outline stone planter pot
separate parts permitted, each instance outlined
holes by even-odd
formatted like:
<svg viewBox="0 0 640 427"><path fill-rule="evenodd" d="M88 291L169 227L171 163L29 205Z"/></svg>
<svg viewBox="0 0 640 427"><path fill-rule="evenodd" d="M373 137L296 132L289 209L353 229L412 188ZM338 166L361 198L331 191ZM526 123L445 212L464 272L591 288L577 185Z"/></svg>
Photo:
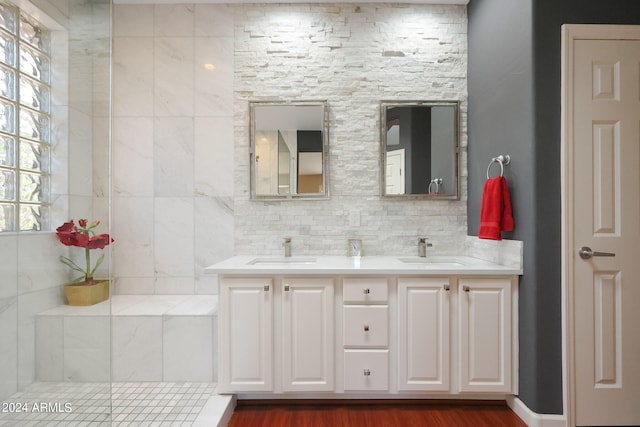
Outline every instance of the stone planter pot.
<svg viewBox="0 0 640 427"><path fill-rule="evenodd" d="M110 281L108 278L103 280L96 280L92 285L79 284L70 284L64 285L65 294L69 305L74 306L90 306L106 300L109 298Z"/></svg>

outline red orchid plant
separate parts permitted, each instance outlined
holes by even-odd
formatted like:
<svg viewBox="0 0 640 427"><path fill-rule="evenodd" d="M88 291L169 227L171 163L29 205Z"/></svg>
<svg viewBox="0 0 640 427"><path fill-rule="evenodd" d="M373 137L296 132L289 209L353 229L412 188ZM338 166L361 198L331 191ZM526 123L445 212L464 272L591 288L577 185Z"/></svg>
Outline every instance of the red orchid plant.
<svg viewBox="0 0 640 427"><path fill-rule="evenodd" d="M82 268L69 258L64 256L60 256L60 261L74 270L83 274L72 282L84 282L84 284L89 285L94 283L93 275L104 259L104 253L98 258L94 267L91 267L91 257L90 250L95 249L103 249L108 245L115 241L107 234L96 234L94 230L101 222L96 220L89 224L87 219L79 219L77 227L73 220L66 222L61 226L56 229L56 234L61 243L67 246L72 246L85 248L85 252L86 268Z"/></svg>

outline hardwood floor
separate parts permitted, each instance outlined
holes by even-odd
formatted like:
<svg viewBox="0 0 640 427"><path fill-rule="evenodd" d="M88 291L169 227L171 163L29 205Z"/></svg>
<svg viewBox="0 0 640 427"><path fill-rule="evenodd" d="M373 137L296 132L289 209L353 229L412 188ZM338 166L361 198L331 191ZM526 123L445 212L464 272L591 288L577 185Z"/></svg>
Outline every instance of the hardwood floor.
<svg viewBox="0 0 640 427"><path fill-rule="evenodd" d="M502 401L481 402L399 401L393 402L368 400L343 402L333 400L328 402L324 401L288 401L284 403L277 401L238 401L238 405L232 417L229 427L386 427L420 427L424 426L443 427L526 427L525 423Z"/></svg>

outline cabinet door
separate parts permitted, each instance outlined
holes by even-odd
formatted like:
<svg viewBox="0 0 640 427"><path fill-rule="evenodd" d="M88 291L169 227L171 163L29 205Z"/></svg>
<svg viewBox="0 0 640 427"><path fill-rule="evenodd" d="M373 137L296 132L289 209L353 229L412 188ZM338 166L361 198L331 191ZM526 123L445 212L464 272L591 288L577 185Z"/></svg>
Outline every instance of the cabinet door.
<svg viewBox="0 0 640 427"><path fill-rule="evenodd" d="M333 278L297 278L283 280L282 305L283 357L282 366L284 391L330 391L334 389L334 289Z"/></svg>
<svg viewBox="0 0 640 427"><path fill-rule="evenodd" d="M271 278L226 278L221 281L219 300L219 347L219 386L221 391L270 391L273 387L273 351L272 347L273 329L272 306L273 285Z"/></svg>
<svg viewBox="0 0 640 427"><path fill-rule="evenodd" d="M511 339L511 279L460 279L458 292L460 301L460 390L471 392L510 392L512 383L511 378L511 368L512 364L511 355L512 348Z"/></svg>
<svg viewBox="0 0 640 427"><path fill-rule="evenodd" d="M449 343L450 329L449 310L450 304L450 287L449 278L398 278L398 285L399 346L398 355L398 390L409 390L448 391L450 387L450 348Z"/></svg>

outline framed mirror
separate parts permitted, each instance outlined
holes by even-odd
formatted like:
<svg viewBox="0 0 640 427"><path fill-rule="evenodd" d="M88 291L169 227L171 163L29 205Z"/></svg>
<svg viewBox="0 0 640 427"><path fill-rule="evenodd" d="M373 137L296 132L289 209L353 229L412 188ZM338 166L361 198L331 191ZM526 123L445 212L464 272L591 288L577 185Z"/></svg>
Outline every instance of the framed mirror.
<svg viewBox="0 0 640 427"><path fill-rule="evenodd" d="M381 195L385 197L405 197L443 199L459 199L459 168L458 164L459 144L459 101L416 101L406 102L382 101L381 106Z"/></svg>
<svg viewBox="0 0 640 427"><path fill-rule="evenodd" d="M328 197L328 114L326 101L305 101L301 102L250 102L250 154L251 176L251 199L285 199L324 198Z"/></svg>

